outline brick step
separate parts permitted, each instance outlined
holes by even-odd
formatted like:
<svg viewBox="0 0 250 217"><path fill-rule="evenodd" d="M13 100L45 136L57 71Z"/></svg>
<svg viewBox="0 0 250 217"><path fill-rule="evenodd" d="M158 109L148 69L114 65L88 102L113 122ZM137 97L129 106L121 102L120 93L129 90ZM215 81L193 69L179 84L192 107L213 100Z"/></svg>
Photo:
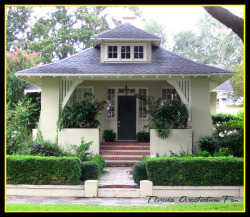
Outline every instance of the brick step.
<svg viewBox="0 0 250 217"><path fill-rule="evenodd" d="M150 153L151 152L115 152L109 151L111 152L106 151L102 151L99 153L103 156L104 155L148 155L149 157Z"/></svg>
<svg viewBox="0 0 250 217"><path fill-rule="evenodd" d="M127 165L130 166L135 164L137 162L106 162L106 165L115 166L123 166Z"/></svg>
<svg viewBox="0 0 250 217"><path fill-rule="evenodd" d="M112 146L150 146L150 143L136 142L101 142L100 145L103 146L107 146L105 145Z"/></svg>
<svg viewBox="0 0 250 217"><path fill-rule="evenodd" d="M115 160L119 160L119 161L123 160L121 161L126 160L133 160L137 161L138 159L138 161L142 158L140 157L126 157L128 156L124 157L120 157L114 156L116 157L104 157L102 158L106 161Z"/></svg>
<svg viewBox="0 0 250 217"><path fill-rule="evenodd" d="M107 147L102 146L101 145L100 150L150 150L150 147L126 147L128 146L120 147L121 146L115 147L109 147L111 146Z"/></svg>

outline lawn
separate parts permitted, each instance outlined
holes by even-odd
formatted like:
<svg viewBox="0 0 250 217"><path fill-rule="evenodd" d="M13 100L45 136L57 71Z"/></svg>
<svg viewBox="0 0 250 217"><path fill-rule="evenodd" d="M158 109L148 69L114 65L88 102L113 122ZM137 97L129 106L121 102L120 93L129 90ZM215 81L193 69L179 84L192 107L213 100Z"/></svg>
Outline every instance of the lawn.
<svg viewBox="0 0 250 217"><path fill-rule="evenodd" d="M115 211L113 212L119 211L123 212L128 211L134 212L161 211L159 212L166 211L184 211L182 212L189 211L215 211L219 212L230 211L236 211L244 212L244 207L243 203L210 203L208 204L190 204L172 205L150 206L116 206L112 205L108 206L100 205L92 205L70 204L7 204L6 210L7 212L18 211L16 212L25 211L33 211L38 212L42 211L46 212L53 211L69 212L71 211L86 212L90 211L103 212L108 211L106 212Z"/></svg>

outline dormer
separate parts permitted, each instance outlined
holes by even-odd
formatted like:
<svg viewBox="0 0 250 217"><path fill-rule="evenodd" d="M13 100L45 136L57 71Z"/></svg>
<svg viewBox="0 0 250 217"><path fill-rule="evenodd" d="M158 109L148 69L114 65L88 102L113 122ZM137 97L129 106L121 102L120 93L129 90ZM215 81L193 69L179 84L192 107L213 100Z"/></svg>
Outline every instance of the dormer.
<svg viewBox="0 0 250 217"><path fill-rule="evenodd" d="M158 37L145 31L138 28L128 23L124 24L112 29L94 36L91 39L94 46L101 46L100 59L102 63L144 63L151 62L151 54L152 46L159 47L161 39Z"/></svg>

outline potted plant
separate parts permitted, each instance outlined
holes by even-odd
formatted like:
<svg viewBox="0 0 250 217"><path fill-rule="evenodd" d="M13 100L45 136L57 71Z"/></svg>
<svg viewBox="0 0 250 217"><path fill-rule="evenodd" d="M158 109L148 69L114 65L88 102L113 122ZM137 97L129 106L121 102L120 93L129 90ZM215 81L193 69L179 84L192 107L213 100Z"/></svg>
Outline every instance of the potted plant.
<svg viewBox="0 0 250 217"><path fill-rule="evenodd" d="M114 141L116 137L116 133L114 133L112 129L110 130L104 130L103 133L102 137L105 141L106 142L114 142Z"/></svg>

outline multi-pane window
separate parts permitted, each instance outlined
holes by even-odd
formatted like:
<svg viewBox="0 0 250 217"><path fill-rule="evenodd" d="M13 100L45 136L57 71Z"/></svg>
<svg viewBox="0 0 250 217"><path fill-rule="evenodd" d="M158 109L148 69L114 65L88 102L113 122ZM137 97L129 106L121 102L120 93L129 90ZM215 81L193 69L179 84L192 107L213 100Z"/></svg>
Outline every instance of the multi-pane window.
<svg viewBox="0 0 250 217"><path fill-rule="evenodd" d="M108 58L118 58L118 51L117 46L108 46Z"/></svg>
<svg viewBox="0 0 250 217"><path fill-rule="evenodd" d="M135 89L128 89L127 92L127 94L135 94ZM119 89L118 92L119 94L123 94L126 93L125 89Z"/></svg>
<svg viewBox="0 0 250 217"><path fill-rule="evenodd" d="M163 102L170 101L168 102L177 101L181 102L181 99L178 94L176 90L177 89L171 88L167 88L169 89L162 89L162 96Z"/></svg>
<svg viewBox="0 0 250 217"><path fill-rule="evenodd" d="M143 55L143 46L134 46L134 59L143 59L144 58Z"/></svg>
<svg viewBox="0 0 250 217"><path fill-rule="evenodd" d="M139 117L141 118L145 118L147 117L146 108L146 104L141 100L139 100ZM145 96L146 98L147 94L147 89L139 89L139 93L141 96Z"/></svg>
<svg viewBox="0 0 250 217"><path fill-rule="evenodd" d="M121 46L121 59L130 59L130 46Z"/></svg>
<svg viewBox="0 0 250 217"><path fill-rule="evenodd" d="M115 117L115 89L108 89L107 92L107 117L111 118L114 117Z"/></svg>
<svg viewBox="0 0 250 217"><path fill-rule="evenodd" d="M75 88L75 89L72 95L72 103L79 102L81 102L83 99L83 95L85 92L89 92L92 93L92 88L79 87Z"/></svg>

